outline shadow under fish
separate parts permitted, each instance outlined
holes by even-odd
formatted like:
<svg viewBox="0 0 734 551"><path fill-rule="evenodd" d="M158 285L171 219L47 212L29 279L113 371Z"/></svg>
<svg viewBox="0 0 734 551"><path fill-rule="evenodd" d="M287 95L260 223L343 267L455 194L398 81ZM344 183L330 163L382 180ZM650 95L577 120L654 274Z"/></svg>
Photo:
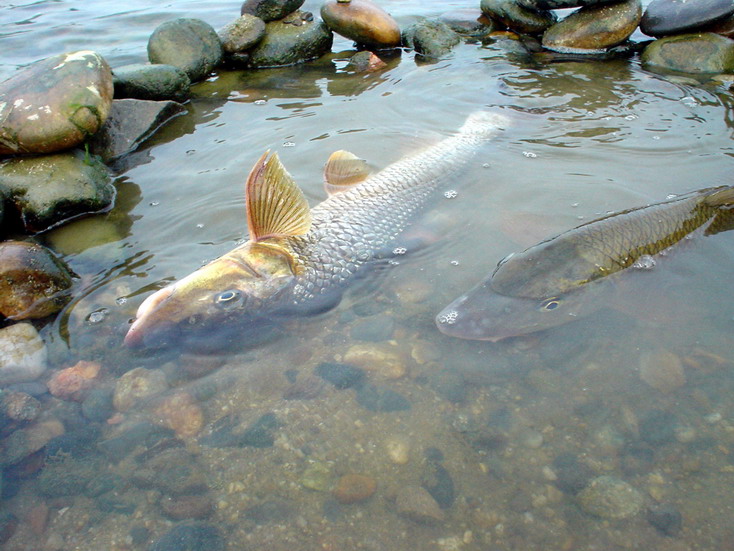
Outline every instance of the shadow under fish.
<svg viewBox="0 0 734 551"><path fill-rule="evenodd" d="M337 304L345 287L399 238L441 185L462 168L487 139L508 126L508 117L496 112L477 112L470 115L456 134L412 156L407 157L370 176L365 162L349 152L337 151L329 158L324 171L325 186L330 197L312 209L276 155L261 155L248 176L245 195L249 241L227 253L182 279L159 290L145 299L125 337L125 345L136 348L158 347L181 344L217 348L219 342L235 339L244 342L266 324L277 324L290 317L321 313Z"/></svg>
<svg viewBox="0 0 734 551"><path fill-rule="evenodd" d="M609 302L606 298L620 288L619 284L634 271L648 271L657 264L659 257L680 246L681 242L697 235L710 235L734 229L734 187L724 186L704 189L657 203L612 214L587 223L531 247L520 253L511 254L499 262L492 275L466 294L455 300L437 315L436 323L441 333L464 339L498 341L505 338L525 335L570 322L591 314Z"/></svg>

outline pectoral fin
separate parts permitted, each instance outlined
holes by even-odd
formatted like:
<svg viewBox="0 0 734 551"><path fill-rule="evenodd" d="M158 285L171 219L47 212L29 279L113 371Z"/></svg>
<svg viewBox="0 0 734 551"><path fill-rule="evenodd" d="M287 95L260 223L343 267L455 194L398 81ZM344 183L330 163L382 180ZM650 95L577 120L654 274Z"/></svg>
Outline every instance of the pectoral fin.
<svg viewBox="0 0 734 551"><path fill-rule="evenodd" d="M351 152L343 150L338 150L331 154L324 168L324 187L328 194L331 195L344 191L360 183L366 179L370 171L368 166L365 160L359 158Z"/></svg>
<svg viewBox="0 0 734 551"><path fill-rule="evenodd" d="M252 241L259 241L272 237L303 235L310 229L311 221L310 211L306 198L283 166L276 153L268 158L269 150L257 162L247 178L245 197L246 201L248 230Z"/></svg>

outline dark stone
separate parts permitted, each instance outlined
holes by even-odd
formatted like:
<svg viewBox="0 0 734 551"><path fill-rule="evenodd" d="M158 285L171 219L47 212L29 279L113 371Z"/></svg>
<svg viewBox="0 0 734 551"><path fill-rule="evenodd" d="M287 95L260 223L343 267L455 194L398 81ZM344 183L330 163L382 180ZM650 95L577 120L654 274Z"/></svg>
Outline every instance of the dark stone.
<svg viewBox="0 0 734 551"><path fill-rule="evenodd" d="M0 84L0 154L50 153L75 147L92 135L102 126L108 114L113 94L112 78L110 68L100 54L90 51L80 51L59 55L34 63Z"/></svg>
<svg viewBox="0 0 734 551"><path fill-rule="evenodd" d="M181 102L185 101L189 98L191 81L184 71L172 65L162 64L132 64L113 69L114 99L123 99L128 98L157 101L170 100Z"/></svg>
<svg viewBox="0 0 734 551"><path fill-rule="evenodd" d="M541 10L549 10L571 8L609 3L612 3L616 0L517 0L519 5L523 6L530 9Z"/></svg>
<svg viewBox="0 0 734 551"><path fill-rule="evenodd" d="M292 505L287 502L280 500L268 500L251 507L244 511L244 516L258 525L262 525L272 522L282 522L294 516L296 511Z"/></svg>
<svg viewBox="0 0 734 551"><path fill-rule="evenodd" d="M11 422L20 423L29 422L37 418L41 411L40 401L26 393L13 391L2 389L0 392L0 423L4 426Z"/></svg>
<svg viewBox="0 0 734 551"><path fill-rule="evenodd" d="M96 505L99 510L106 513L111 513L128 515L132 515L135 511L137 507L136 503L122 499L113 494L108 494L97 497Z"/></svg>
<svg viewBox="0 0 734 551"><path fill-rule="evenodd" d="M734 3L729 0L652 0L646 9L640 24L640 28L645 34L656 37L681 33L695 30L720 21L734 14Z"/></svg>
<svg viewBox="0 0 734 551"><path fill-rule="evenodd" d="M239 445L244 447L247 446L259 448L271 447L274 443L274 437L272 432L281 425L274 413L267 413L262 416L243 433Z"/></svg>
<svg viewBox="0 0 734 551"><path fill-rule="evenodd" d="M660 504L649 508L646 517L648 522L659 532L665 536L674 537L679 533L682 526L682 515L673 505L667 504Z"/></svg>
<svg viewBox="0 0 734 551"><path fill-rule="evenodd" d="M261 18L248 14L243 14L241 17L222 28L218 33L225 53L227 55L245 52L257 44L265 36L265 23Z"/></svg>
<svg viewBox="0 0 734 551"><path fill-rule="evenodd" d="M192 455L181 449L167 449L145 461L134 473L132 479L133 483L142 488L154 488L169 496L192 495L199 495L207 491L208 487L204 470Z"/></svg>
<svg viewBox="0 0 734 551"><path fill-rule="evenodd" d="M111 184L110 174L106 166L96 157L79 150L70 152L29 158L14 158L0 165L0 184L20 214L25 230L29 232L40 232L76 216L102 211L110 207L114 196L114 189Z"/></svg>
<svg viewBox="0 0 734 551"><path fill-rule="evenodd" d="M421 479L422 485L430 494L438 504L441 509L446 509L452 506L455 500L455 488L453 480L446 468L438 463L433 462L429 462L427 466L426 471Z"/></svg>
<svg viewBox="0 0 734 551"><path fill-rule="evenodd" d="M696 33L677 35L659 39L647 45L641 56L642 64L649 68L657 68L690 73L727 73L734 72L734 40L725 37L714 33Z"/></svg>
<svg viewBox="0 0 734 551"><path fill-rule="evenodd" d="M578 460L577 456L571 453L565 453L556 457L553 462L553 468L557 476L555 484L562 492L569 494L574 495L581 491L596 475L589 466Z"/></svg>
<svg viewBox="0 0 734 551"><path fill-rule="evenodd" d="M318 365L315 369L315 374L332 384L338 389L344 389L361 386L365 379L365 374L364 370L358 367L346 364L338 363L325 362Z"/></svg>
<svg viewBox="0 0 734 551"><path fill-rule="evenodd" d="M151 545L150 551L225 551L225 542L217 528L210 524L198 521L193 521L177 525Z"/></svg>
<svg viewBox="0 0 734 551"><path fill-rule="evenodd" d="M457 370L445 369L437 372L429 377L429 383L432 389L445 399L454 403L462 403L466 398L467 394L467 390L464 378Z"/></svg>
<svg viewBox="0 0 734 551"><path fill-rule="evenodd" d="M122 487L125 482L121 476L108 472L104 472L97 475L88 482L85 487L83 492L85 496L92 498L98 497L104 494Z"/></svg>
<svg viewBox="0 0 734 551"><path fill-rule="evenodd" d="M675 440L675 427L677 423L677 418L673 413L655 409L647 412L643 415L640 421L639 428L640 438L651 445L656 446L667 444Z"/></svg>
<svg viewBox="0 0 734 551"><path fill-rule="evenodd" d="M394 329L394 321L391 315L379 315L377 316L371 316L357 321L351 326L350 335L353 339L371 342L382 342L388 340L392 337Z"/></svg>
<svg viewBox="0 0 734 551"><path fill-rule="evenodd" d="M442 451L435 447L429 447L424 450L424 456L428 461L437 462L442 462L445 457Z"/></svg>
<svg viewBox="0 0 734 551"><path fill-rule="evenodd" d="M300 63L317 58L330 51L333 41L333 35L323 22L306 21L301 25L288 24L281 21L274 21L266 24L266 35L250 53L249 65L253 67L272 67L285 66Z"/></svg>
<svg viewBox="0 0 734 551"><path fill-rule="evenodd" d="M150 530L143 525L137 525L130 528L130 535L133 545L138 546L142 546L148 543L150 539Z"/></svg>
<svg viewBox="0 0 734 551"><path fill-rule="evenodd" d="M99 465L95 462L65 458L60 460L48 461L38 477L38 491L41 495L52 498L56 497L80 495L85 489L87 484L98 474Z"/></svg>
<svg viewBox="0 0 734 551"><path fill-rule="evenodd" d="M412 25L403 31L401 37L403 45L407 47L412 48L418 53L425 57L436 58L447 55L461 40L459 35L446 24L438 20L423 20Z"/></svg>
<svg viewBox="0 0 734 551"><path fill-rule="evenodd" d="M207 23L198 19L180 18L162 24L155 29L148 42L148 56L150 61L155 64L159 63L172 65L184 71L189 78L191 82L196 82L208 76L215 67L221 62L223 55L222 45L216 31Z"/></svg>
<svg viewBox="0 0 734 551"><path fill-rule="evenodd" d="M101 433L99 426L95 425L87 425L86 427L62 434L50 440L46 446L46 453L47 457L53 457L60 454L76 457L80 457L96 451L93 444L100 437Z"/></svg>
<svg viewBox="0 0 734 551"><path fill-rule="evenodd" d="M147 422L141 422L130 427L125 428L115 435L97 444L97 448L111 460L117 462L125 457L138 447L149 448L153 446L159 441L174 435L173 431L169 429L157 426Z"/></svg>
<svg viewBox="0 0 734 551"><path fill-rule="evenodd" d="M274 21L281 19L299 9L305 0L246 0L241 7L241 15L251 15L257 17L266 22Z"/></svg>
<svg viewBox="0 0 734 551"><path fill-rule="evenodd" d="M211 447L253 447L260 448L271 447L274 443L273 431L281 425L274 413L268 413L263 415L245 430L243 432L238 430L241 425L241 418L237 415L227 416L217 421L212 427L210 433L200 438L199 443Z"/></svg>
<svg viewBox="0 0 734 551"><path fill-rule="evenodd" d="M633 442L623 448L620 459L622 471L628 475L637 475L647 473L651 471L654 464L654 449L649 445L643 442Z"/></svg>
<svg viewBox="0 0 734 551"><path fill-rule="evenodd" d="M446 12L440 15L439 19L460 35L475 38L481 38L496 30L496 25L492 19L487 17L475 8L465 8Z"/></svg>
<svg viewBox="0 0 734 551"><path fill-rule="evenodd" d="M113 402L114 388L98 388L92 389L82 403L82 413L88 420L96 422L104 422L115 413Z"/></svg>
<svg viewBox="0 0 734 551"><path fill-rule="evenodd" d="M557 21L556 15L552 12L528 8L521 5L515 0L482 0L480 6L483 13L494 20L499 21L508 27L521 33L534 34L543 32Z"/></svg>
<svg viewBox="0 0 734 551"><path fill-rule="evenodd" d="M6 543L12 536L14 534L18 524L18 520L16 516L9 512L2 512L0 515L0 545Z"/></svg>
<svg viewBox="0 0 734 551"><path fill-rule="evenodd" d="M356 397L359 404L366 409L375 412L387 412L406 411L411 409L411 404L409 400L399 393L389 389L379 387L375 385L363 385L357 391Z"/></svg>
<svg viewBox="0 0 734 551"><path fill-rule="evenodd" d="M137 149L145 140L151 136L162 126L172 119L187 112L186 108L182 105L173 101L154 101L131 99L114 100L107 122L90 142L91 151L99 156L106 162L112 161Z"/></svg>

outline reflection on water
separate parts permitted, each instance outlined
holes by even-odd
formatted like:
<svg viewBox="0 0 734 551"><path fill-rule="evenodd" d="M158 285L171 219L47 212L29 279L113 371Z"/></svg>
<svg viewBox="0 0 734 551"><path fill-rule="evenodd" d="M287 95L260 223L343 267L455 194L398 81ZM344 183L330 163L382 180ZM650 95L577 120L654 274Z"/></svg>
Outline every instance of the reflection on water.
<svg viewBox="0 0 734 551"><path fill-rule="evenodd" d="M80 401L51 397L42 384L25 388L39 399L43 415L4 439L3 514L14 514L18 528L5 549L146 549L165 534L205 538L213 549L589 549L721 549L730 546L734 433L732 332L734 247L730 232L694 242L679 254L658 263L651 278L583 322L496 344L446 338L433 327L433 316L451 300L484 278L503 256L597 216L704 187L730 183L732 110L730 93L709 85L691 86L642 71L636 60L542 64L499 43L460 46L450 58L433 64L416 63L411 52L389 60L386 70L366 76L348 73L343 52L301 67L250 72L224 71L195 87L188 115L175 120L118 167L117 204L111 213L78 220L39 237L62 255L80 277L69 308L41 330L51 355L51 375L80 361L100 362L101 372ZM208 355L127 351L120 345L130 320L144 296L228 250L245 237L243 181L254 161L268 148L276 150L313 205L323 200L321 169L332 150L348 149L378 168L454 132L469 112L496 105L513 107L513 127L489 145L456 181L448 182L415 230L428 245L416 251L406 238L408 252L366 274L336 309L312 318L284 321L273 334ZM146 36L160 22L173 16L199 16L220 27L234 16L231 4L183 2L161 7L131 5L124 14L102 2L75 10L67 2L41 2L1 10L15 25L4 38L11 52L1 70L90 41L81 29L96 29L115 65L140 60ZM401 20L443 12L447 6L386 2ZM17 445L52 438L44 450L23 454Z"/></svg>

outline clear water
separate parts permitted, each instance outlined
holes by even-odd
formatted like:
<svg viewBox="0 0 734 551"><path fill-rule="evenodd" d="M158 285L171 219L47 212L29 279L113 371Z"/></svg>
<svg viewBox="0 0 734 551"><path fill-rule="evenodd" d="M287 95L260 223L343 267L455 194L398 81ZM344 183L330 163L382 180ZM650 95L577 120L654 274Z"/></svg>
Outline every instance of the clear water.
<svg viewBox="0 0 734 551"><path fill-rule="evenodd" d="M644 71L637 61L540 63L520 53L513 41L460 45L450 57L433 64L417 62L410 51L388 61L387 70L364 76L344 72L352 44L337 38L333 55L299 67L248 72L221 72L195 87L188 115L172 122L144 147L118 175L116 207L109 213L79 220L41 236L81 276L72 304L42 330L56 370L86 359L102 363L101 388L113 388L127 371L140 366L166 376L166 390L99 424L100 435L83 445L88 452L55 459L34 475L7 469L5 482L16 490L2 505L20 520L7 549L145 549L179 522L166 514L161 481L140 482L140 473L171 446L197 464L212 509L206 521L218 529L230 549L722 549L731 545L731 478L734 467L733 295L734 241L730 232L688 243L631 285L627 297L583 321L528 337L494 344L450 339L436 331L432 317L449 302L485 277L503 256L610 211L636 206L699 188L732 183L732 101L728 90L709 83L694 86ZM353 288L338 308L318 317L290 322L280 336L245 349L207 357L130 353L120 345L129 322L146 294L228 250L245 237L243 181L254 161L268 148L275 150L313 204L322 200L321 167L332 150L349 149L379 168L456 130L470 111L504 108L514 125L484 149L458 180L447 183L430 211L416 225L424 234L442 236ZM126 3L57 1L0 5L1 77L36 59L74 49L98 49L113 66L144 61L146 38L159 23L175 16L200 17L218 28L238 16L238 3L179 1L156 5L132 0ZM558 488L569 453L594 476L609 475L626 481L644 496L643 509L631 518L605 521L581 511L577 497ZM363 348L371 349L366 381L409 400L410 410L373 412L352 390L316 385L315 366L350 359ZM179 437L141 443L112 460L95 447L140 421L171 426L172 410L182 413L193 434L179 427ZM207 446L209 435L233 418L240 432L273 413L272 446ZM444 506L444 520L418 524L398 512L410 486L431 487ZM372 498L355 504L339 504L328 490L340 475L362 473L377 481ZM401 24L467 5L460 2L382 2ZM45 417L62 420L69 434L90 424L75 405L43 396ZM669 506L682 514L682 528L673 537L662 535L647 519L648 507ZM75 478L88 490L49 497L42 477ZM98 496L88 489L90 466L119 484ZM312 465L325 466L331 478L318 490L303 486ZM365 325L394 327L380 343L359 340ZM396 441L409 448L407 460L389 455ZM178 400L162 414L161 402Z"/></svg>

